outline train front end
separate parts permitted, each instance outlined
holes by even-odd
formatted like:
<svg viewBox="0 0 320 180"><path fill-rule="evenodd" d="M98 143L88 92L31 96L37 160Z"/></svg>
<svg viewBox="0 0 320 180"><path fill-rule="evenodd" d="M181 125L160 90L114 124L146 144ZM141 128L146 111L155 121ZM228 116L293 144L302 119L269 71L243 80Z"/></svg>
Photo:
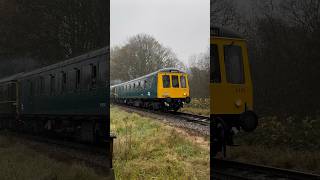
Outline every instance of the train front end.
<svg viewBox="0 0 320 180"><path fill-rule="evenodd" d="M241 130L247 132L251 132L255 130L259 121L253 110L253 90L250 71L250 67L248 58L247 45L246 41L240 36L224 29L216 28L211 29L210 48L210 111L212 144L213 146L212 151L214 155L221 151L225 156L226 149L226 145L233 145L233 136Z"/></svg>
<svg viewBox="0 0 320 180"><path fill-rule="evenodd" d="M188 76L187 74L179 70L175 69L167 69L169 70L165 70L158 72L157 91L157 96L163 103L165 109L169 110L176 111L183 107L184 102L185 103L190 103L191 101L189 89Z"/></svg>

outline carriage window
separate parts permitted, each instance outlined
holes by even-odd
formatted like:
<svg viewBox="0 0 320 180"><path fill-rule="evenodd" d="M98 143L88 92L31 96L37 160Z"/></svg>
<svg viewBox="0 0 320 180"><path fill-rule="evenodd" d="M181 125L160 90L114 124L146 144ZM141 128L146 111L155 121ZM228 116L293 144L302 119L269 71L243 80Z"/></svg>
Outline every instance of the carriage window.
<svg viewBox="0 0 320 180"><path fill-rule="evenodd" d="M93 65L91 65L91 86L94 87L96 86L97 78L97 66Z"/></svg>
<svg viewBox="0 0 320 180"><path fill-rule="evenodd" d="M145 80L144 83L144 89L148 88L147 87L147 80Z"/></svg>
<svg viewBox="0 0 320 180"><path fill-rule="evenodd" d="M30 87L29 92L30 96L32 96L34 94L33 89L33 84L31 80L29 80L29 89ZM7 96L7 91L6 94ZM7 90L7 89L6 88L6 90Z"/></svg>
<svg viewBox="0 0 320 180"><path fill-rule="evenodd" d="M181 75L183 76L180 76L181 89L182 88L186 88L186 80L185 76Z"/></svg>
<svg viewBox="0 0 320 180"><path fill-rule="evenodd" d="M50 94L53 95L55 90L55 76L54 75L50 75Z"/></svg>
<svg viewBox="0 0 320 180"><path fill-rule="evenodd" d="M80 70L78 69L76 69L76 88L77 90L80 86L80 77L81 79L80 74Z"/></svg>
<svg viewBox="0 0 320 180"><path fill-rule="evenodd" d="M8 90L7 90L6 86L3 86L3 92L4 100L8 100L7 93Z"/></svg>
<svg viewBox="0 0 320 180"><path fill-rule="evenodd" d="M43 94L45 90L45 82L43 77L40 77L40 94Z"/></svg>
<svg viewBox="0 0 320 180"><path fill-rule="evenodd" d="M170 88L170 76L168 75L164 75L162 76L163 84L163 88Z"/></svg>
<svg viewBox="0 0 320 180"><path fill-rule="evenodd" d="M216 83L220 83L221 81L221 76L220 67L218 51L217 45L213 44L210 47L210 56L211 60L210 65L210 82Z"/></svg>
<svg viewBox="0 0 320 180"><path fill-rule="evenodd" d="M244 74L243 65L242 50L240 46L230 45L226 46L224 46L224 54L226 74L227 82L234 84L243 84L244 82Z"/></svg>
<svg viewBox="0 0 320 180"><path fill-rule="evenodd" d="M3 100L3 93L2 86L0 86L0 100Z"/></svg>
<svg viewBox="0 0 320 180"><path fill-rule="evenodd" d="M179 88L179 83L178 76L174 75L172 75L172 87L175 88Z"/></svg>
<svg viewBox="0 0 320 180"><path fill-rule="evenodd" d="M66 72L62 72L64 71L60 72L62 73L61 86L61 92L65 91L66 90L66 86L67 80Z"/></svg>

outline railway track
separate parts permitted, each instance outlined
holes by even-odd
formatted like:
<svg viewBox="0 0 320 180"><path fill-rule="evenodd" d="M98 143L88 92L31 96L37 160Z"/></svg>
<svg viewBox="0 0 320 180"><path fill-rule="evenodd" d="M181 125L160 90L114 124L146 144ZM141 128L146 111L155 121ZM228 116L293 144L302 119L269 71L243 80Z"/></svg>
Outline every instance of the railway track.
<svg viewBox="0 0 320 180"><path fill-rule="evenodd" d="M163 119L171 125L179 127L190 130L192 132L196 132L194 133L209 136L210 134L210 119L209 117L190 114L186 113L178 112L167 112L157 111L131 106L120 104L112 104L128 112L134 112L140 115L145 116L146 116L157 119Z"/></svg>
<svg viewBox="0 0 320 180"><path fill-rule="evenodd" d="M193 122L199 124L205 125L206 126L210 126L210 118L206 116L203 116L186 113L180 112L169 112L169 114L173 115L175 117L185 119L186 121Z"/></svg>
<svg viewBox="0 0 320 180"><path fill-rule="evenodd" d="M142 108L120 104L113 104L120 107L130 108L131 110L142 111L159 115L167 116L183 120L185 121L194 123L199 124L206 126L210 126L210 118L206 116L203 116L186 113L180 112L170 112L156 111Z"/></svg>
<svg viewBox="0 0 320 180"><path fill-rule="evenodd" d="M245 179L254 180L262 179L267 180L271 179L280 180L316 180L320 180L320 175L313 174L292 170L278 168L266 166L237 162L236 161L224 160L213 158L215 159L211 159L213 165L211 169L212 179L217 179L222 180L226 179L231 180Z"/></svg>

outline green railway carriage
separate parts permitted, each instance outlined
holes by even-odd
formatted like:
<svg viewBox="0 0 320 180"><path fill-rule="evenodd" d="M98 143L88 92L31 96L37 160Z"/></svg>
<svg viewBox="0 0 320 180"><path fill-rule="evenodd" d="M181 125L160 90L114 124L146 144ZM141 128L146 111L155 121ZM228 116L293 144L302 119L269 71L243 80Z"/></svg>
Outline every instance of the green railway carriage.
<svg viewBox="0 0 320 180"><path fill-rule="evenodd" d="M109 87L109 82L108 75L109 63L107 63L107 48L102 48L68 60L38 69L30 72L22 73L6 78L0 80L0 118L0 124L12 124L18 122L25 124L31 124L36 127L26 127L29 131L52 130L57 130L62 131L76 127L83 127L81 131L88 129L96 131L81 138L87 141L93 140L93 135L97 135L100 131L109 132L109 122L105 123L109 113ZM106 125L101 126L102 123Z"/></svg>
<svg viewBox="0 0 320 180"><path fill-rule="evenodd" d="M107 75L106 49L101 49L78 57L33 71L22 75L19 79L21 86L21 115L26 116L40 115L57 116L61 115L84 116L105 116L107 113L106 107L108 103L107 98L109 90L106 85Z"/></svg>
<svg viewBox="0 0 320 180"><path fill-rule="evenodd" d="M18 107L17 109L19 99L17 98L18 94L17 87L17 78L22 74L17 74L12 76L11 76L0 80L0 128L11 126L9 119L14 119L15 117L18 113Z"/></svg>
<svg viewBox="0 0 320 180"><path fill-rule="evenodd" d="M117 98L117 100L122 100L127 101L132 98L145 98L143 99L150 98L156 98L157 96L157 72L155 72L145 76L117 85L111 87L112 96L113 98Z"/></svg>
<svg viewBox="0 0 320 180"><path fill-rule="evenodd" d="M110 166L110 170L112 170L112 155L113 139L110 135L109 102L109 63L108 48L102 48L67 60L26 73L22 73L6 78L0 80L0 128L5 128L16 129L38 134L49 132L73 138L83 142L97 143L102 144L107 148Z"/></svg>
<svg viewBox="0 0 320 180"><path fill-rule="evenodd" d="M113 102L148 108L157 110L162 109L168 110L172 110L176 111L182 107L184 103L190 103L189 90L189 86L187 76L187 74L180 70L173 68L164 68L166 69L161 69L153 73L119 84L110 87L110 95Z"/></svg>

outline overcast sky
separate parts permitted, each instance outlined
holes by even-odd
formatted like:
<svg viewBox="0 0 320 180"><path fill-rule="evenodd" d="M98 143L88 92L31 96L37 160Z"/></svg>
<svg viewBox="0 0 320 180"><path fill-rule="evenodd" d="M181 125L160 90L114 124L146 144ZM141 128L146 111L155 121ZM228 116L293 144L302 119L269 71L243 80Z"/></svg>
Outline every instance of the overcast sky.
<svg viewBox="0 0 320 180"><path fill-rule="evenodd" d="M128 39L130 37L140 33L145 33L153 36L163 45L172 49L176 54L179 59L185 63L188 63L188 58L192 55L204 52L209 46L210 4L210 0L111 0L111 30L110 34L111 40L111 47L118 45L123 45Z"/></svg>

